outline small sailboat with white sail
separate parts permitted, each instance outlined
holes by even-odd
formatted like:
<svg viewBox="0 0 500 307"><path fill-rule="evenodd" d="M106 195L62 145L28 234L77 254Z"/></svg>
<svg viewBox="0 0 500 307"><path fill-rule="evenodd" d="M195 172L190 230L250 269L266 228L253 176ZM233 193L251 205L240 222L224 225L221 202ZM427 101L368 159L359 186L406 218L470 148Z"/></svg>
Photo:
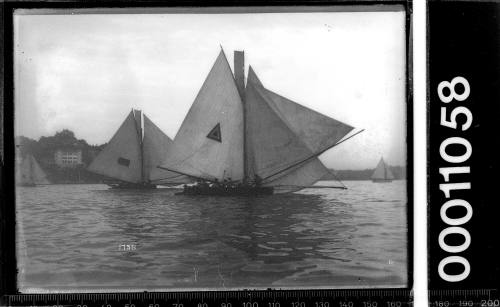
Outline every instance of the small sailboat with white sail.
<svg viewBox="0 0 500 307"><path fill-rule="evenodd" d="M395 178L394 177L390 169L382 157L379 161L376 168L373 173L371 178L373 182L380 183L391 182Z"/></svg>
<svg viewBox="0 0 500 307"><path fill-rule="evenodd" d="M320 154L350 138L344 137L353 130L351 126L312 110L266 89L250 66L246 84L244 72L244 52L235 50L234 64L234 76L223 50L221 50L182 124L171 147L158 168L198 179L198 185L184 187L183 194L230 195L252 195L294 191L309 187L330 172L318 158Z"/></svg>
<svg viewBox="0 0 500 307"><path fill-rule="evenodd" d="M34 187L38 185L43 185L50 184L49 180L47 179L46 175L36 160L31 154L27 154L23 159L19 160L16 166L16 184L20 186L29 187Z"/></svg>
<svg viewBox="0 0 500 307"><path fill-rule="evenodd" d="M92 162L89 166L88 170L95 173L109 177L117 181L117 183L109 183L111 188L122 189L152 189L157 187L157 184L163 184L167 185L184 183L186 178L180 174L160 170L157 180L151 180L151 172L154 168L157 174L156 166L162 162L163 155L168 149L173 141L166 135L144 114L139 110L132 109L122 124L108 143Z"/></svg>

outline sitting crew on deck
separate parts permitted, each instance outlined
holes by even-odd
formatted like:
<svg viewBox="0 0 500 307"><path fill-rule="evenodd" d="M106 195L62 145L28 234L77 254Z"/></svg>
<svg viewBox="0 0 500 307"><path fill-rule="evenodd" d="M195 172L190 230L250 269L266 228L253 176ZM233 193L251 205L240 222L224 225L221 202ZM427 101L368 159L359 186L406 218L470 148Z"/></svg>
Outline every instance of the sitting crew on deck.
<svg viewBox="0 0 500 307"><path fill-rule="evenodd" d="M261 185L262 181L261 177L256 174L254 179L255 185L255 186L259 187Z"/></svg>

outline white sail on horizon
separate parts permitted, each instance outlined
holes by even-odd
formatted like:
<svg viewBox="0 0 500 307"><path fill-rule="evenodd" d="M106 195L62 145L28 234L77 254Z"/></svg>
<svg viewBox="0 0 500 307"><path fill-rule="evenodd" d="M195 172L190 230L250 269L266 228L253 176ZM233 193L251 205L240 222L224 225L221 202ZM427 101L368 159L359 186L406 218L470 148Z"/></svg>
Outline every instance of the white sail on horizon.
<svg viewBox="0 0 500 307"><path fill-rule="evenodd" d="M378 163L372 175L371 179L376 180L392 180L395 178L394 177L390 169L382 158L381 158Z"/></svg>
<svg viewBox="0 0 500 307"><path fill-rule="evenodd" d="M37 161L31 154L27 154L25 158L20 161L16 166L17 170L16 171L16 181L18 184L25 185L50 184L49 180L47 178L45 172L41 168Z"/></svg>

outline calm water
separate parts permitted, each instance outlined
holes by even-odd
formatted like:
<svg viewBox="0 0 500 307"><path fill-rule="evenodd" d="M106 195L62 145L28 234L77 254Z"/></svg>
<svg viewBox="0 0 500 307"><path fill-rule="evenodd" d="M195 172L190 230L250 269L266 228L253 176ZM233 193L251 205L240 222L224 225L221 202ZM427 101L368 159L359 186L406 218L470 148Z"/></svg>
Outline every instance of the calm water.
<svg viewBox="0 0 500 307"><path fill-rule="evenodd" d="M379 184L366 181L345 182L349 190L307 189L298 193L251 198L228 198L175 196L175 190L161 189L154 191L111 191L104 185L56 185L32 188L18 188L17 197L19 286L21 291L89 290L98 291L136 289L146 290L202 288L257 288L403 286L407 285L407 256L406 181ZM135 245L135 250L124 251L120 244Z"/></svg>

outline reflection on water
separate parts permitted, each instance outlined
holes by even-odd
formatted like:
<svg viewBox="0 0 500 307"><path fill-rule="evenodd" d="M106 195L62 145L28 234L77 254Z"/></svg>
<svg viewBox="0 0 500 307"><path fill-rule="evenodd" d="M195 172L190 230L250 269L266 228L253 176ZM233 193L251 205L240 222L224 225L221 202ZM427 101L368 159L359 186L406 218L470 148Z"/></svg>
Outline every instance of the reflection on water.
<svg viewBox="0 0 500 307"><path fill-rule="evenodd" d="M17 199L19 279L21 291L87 289L98 291L132 288L136 289L245 288L405 286L407 282L407 263L406 189L404 180L385 184L377 184L370 182L346 182L350 190L310 189L298 193L258 197L212 197L176 196L175 190L165 189L142 191L109 190L103 185L59 185L31 188L17 188Z"/></svg>

